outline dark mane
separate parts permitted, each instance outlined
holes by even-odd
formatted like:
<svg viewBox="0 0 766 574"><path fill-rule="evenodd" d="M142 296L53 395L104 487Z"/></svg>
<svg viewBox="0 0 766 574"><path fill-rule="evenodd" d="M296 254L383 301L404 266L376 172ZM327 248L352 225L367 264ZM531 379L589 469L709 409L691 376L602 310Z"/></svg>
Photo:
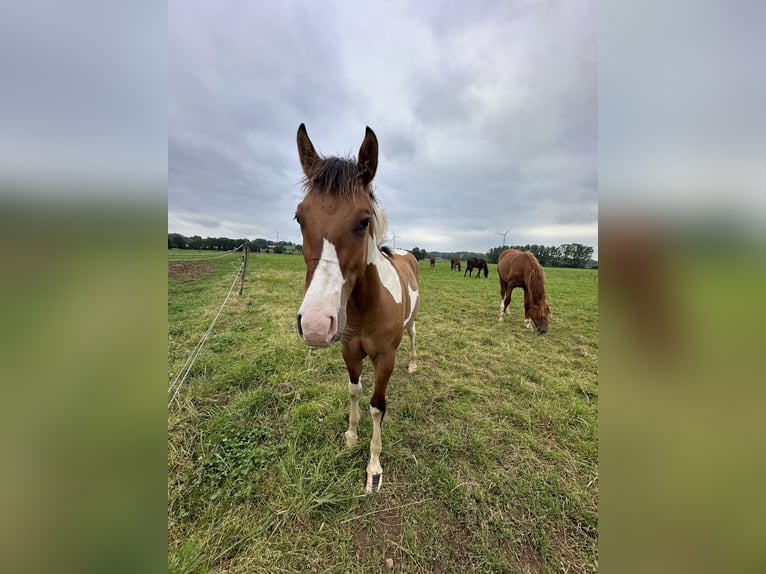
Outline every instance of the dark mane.
<svg viewBox="0 0 766 574"><path fill-rule="evenodd" d="M531 266L527 283L527 287L530 289L533 299L539 301L545 301L545 283L544 274L540 265L536 258L530 253L526 252Z"/></svg>
<svg viewBox="0 0 766 574"><path fill-rule="evenodd" d="M347 198L352 198L365 191L369 193L371 199L375 201L371 185L364 187L359 178L359 169L356 158L346 158L331 157L318 160L312 173L304 177L303 185L306 191L316 190L322 192L327 192Z"/></svg>

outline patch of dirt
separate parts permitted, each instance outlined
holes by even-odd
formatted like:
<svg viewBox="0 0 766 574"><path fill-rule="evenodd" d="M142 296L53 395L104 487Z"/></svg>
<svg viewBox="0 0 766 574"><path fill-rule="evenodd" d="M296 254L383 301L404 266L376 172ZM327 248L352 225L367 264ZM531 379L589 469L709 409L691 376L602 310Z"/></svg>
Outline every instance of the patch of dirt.
<svg viewBox="0 0 766 574"><path fill-rule="evenodd" d="M448 565L461 567L466 564L470 563L470 559L467 553L470 551L470 545L466 539L466 532L454 526L450 525L445 529L444 536L445 542L449 550L449 554ZM445 570L441 564L437 564L434 569L434 573L450 572Z"/></svg>
<svg viewBox="0 0 766 574"><path fill-rule="evenodd" d="M362 563L370 557L376 554L376 550L385 558L393 558L395 564L399 563L401 557L398 549L402 542L403 530L403 519L398 509L384 510L376 514L371 528L364 526L356 529L354 536L354 542L357 555Z"/></svg>
<svg viewBox="0 0 766 574"><path fill-rule="evenodd" d="M559 557L561 572L567 574L591 574L596 570L588 567L578 553L572 542L569 541L565 534L558 534L553 541L553 545Z"/></svg>
<svg viewBox="0 0 766 574"><path fill-rule="evenodd" d="M544 563L542 558L536 550L527 544L520 544L517 548L516 553L517 561L519 568L519 572L526 574L541 574L544 570Z"/></svg>
<svg viewBox="0 0 766 574"><path fill-rule="evenodd" d="M201 262L175 261L168 261L168 277L172 279L181 280L185 280L194 279L202 276L211 274L215 268L211 263Z"/></svg>

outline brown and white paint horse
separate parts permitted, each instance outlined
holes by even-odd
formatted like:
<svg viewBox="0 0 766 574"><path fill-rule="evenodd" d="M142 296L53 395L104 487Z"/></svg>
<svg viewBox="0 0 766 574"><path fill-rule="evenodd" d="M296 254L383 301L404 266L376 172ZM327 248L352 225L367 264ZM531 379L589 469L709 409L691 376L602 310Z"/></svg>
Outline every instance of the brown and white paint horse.
<svg viewBox="0 0 766 574"><path fill-rule="evenodd" d="M531 323L535 323L538 333L545 334L548 329L548 322L550 311L546 298L544 271L533 253L511 249L507 249L500 254L497 268L500 280L501 310L498 321L502 322L511 300L511 293L514 288L520 287L524 290L525 326L531 329Z"/></svg>
<svg viewBox="0 0 766 574"><path fill-rule="evenodd" d="M396 351L406 330L410 340L409 372L416 371L415 321L419 306L417 259L409 252L381 247L386 228L385 213L376 201L371 184L376 172L378 159L378 140L368 126L357 159L318 156L304 125L300 124L297 135L298 151L304 174L305 197L297 207L295 217L301 228L303 239L303 254L307 267L303 300L297 315L298 333L309 346L326 347L336 341L341 341L342 354L349 376L350 413L348 429L345 434L347 448L355 447L358 439L357 429L360 418L359 401L362 393L361 376L363 358L369 357L374 365L374 390L369 404L373 425L369 462L366 471L366 493L377 492L382 484L381 449L381 425L386 409L385 393L395 364Z"/></svg>

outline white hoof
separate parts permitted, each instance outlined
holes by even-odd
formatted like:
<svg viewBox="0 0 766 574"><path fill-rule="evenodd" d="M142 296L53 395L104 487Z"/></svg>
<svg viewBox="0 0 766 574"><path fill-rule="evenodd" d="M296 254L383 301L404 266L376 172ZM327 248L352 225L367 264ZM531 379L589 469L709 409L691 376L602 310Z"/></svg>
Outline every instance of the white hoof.
<svg viewBox="0 0 766 574"><path fill-rule="evenodd" d="M353 433L347 430L344 434L346 441L346 447L350 449L356 446L358 439L357 434Z"/></svg>
<svg viewBox="0 0 766 574"><path fill-rule="evenodd" d="M412 362L408 365L408 373L413 373L417 370L417 366L416 363Z"/></svg>

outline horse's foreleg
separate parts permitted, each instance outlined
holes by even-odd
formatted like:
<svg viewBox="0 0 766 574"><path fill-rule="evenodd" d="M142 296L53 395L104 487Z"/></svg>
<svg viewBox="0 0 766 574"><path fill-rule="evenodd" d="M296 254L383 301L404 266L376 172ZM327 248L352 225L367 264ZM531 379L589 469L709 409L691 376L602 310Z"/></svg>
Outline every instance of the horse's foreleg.
<svg viewBox="0 0 766 574"><path fill-rule="evenodd" d="M529 316L530 300L530 296L526 288L524 290L524 299L525 317L524 324L525 328L530 329L532 328L533 324L532 320Z"/></svg>
<svg viewBox="0 0 766 574"><path fill-rule="evenodd" d="M380 455L382 448L381 427L386 408L385 394L389 378L393 370L395 362L395 348L386 354L377 356L374 361L375 369L375 388L370 403L370 411L373 422L373 434L370 446L370 458L366 472L366 493L378 492L381 486L383 470L380 461Z"/></svg>
<svg viewBox="0 0 766 574"><path fill-rule="evenodd" d="M359 401L362 393L362 387L360 379L355 383L350 380L348 386L350 401L349 424L348 429L345 433L346 444L347 448L352 448L357 444L358 438L357 431L359 422L361 417L359 405Z"/></svg>
<svg viewBox="0 0 766 574"><path fill-rule="evenodd" d="M362 365L362 355L353 352L349 350L344 349L343 355L345 360L349 376L348 388L350 401L349 422L348 430L345 432L346 446L352 449L357 443L358 437L357 432L358 424L361 417L360 413L359 402L362 392L362 387L360 378Z"/></svg>
<svg viewBox="0 0 766 574"><path fill-rule="evenodd" d="M498 320L500 322L504 321L504 316L506 313L511 300L511 290L507 284L501 284L501 289L500 291L501 297L500 314Z"/></svg>
<svg viewBox="0 0 766 574"><path fill-rule="evenodd" d="M380 461L380 455L382 448L382 440L381 433L382 419L386 411L370 405L370 411L373 422L373 434L370 446L370 459L366 471L366 483L365 485L366 493L378 492L382 485L382 476L383 470Z"/></svg>

